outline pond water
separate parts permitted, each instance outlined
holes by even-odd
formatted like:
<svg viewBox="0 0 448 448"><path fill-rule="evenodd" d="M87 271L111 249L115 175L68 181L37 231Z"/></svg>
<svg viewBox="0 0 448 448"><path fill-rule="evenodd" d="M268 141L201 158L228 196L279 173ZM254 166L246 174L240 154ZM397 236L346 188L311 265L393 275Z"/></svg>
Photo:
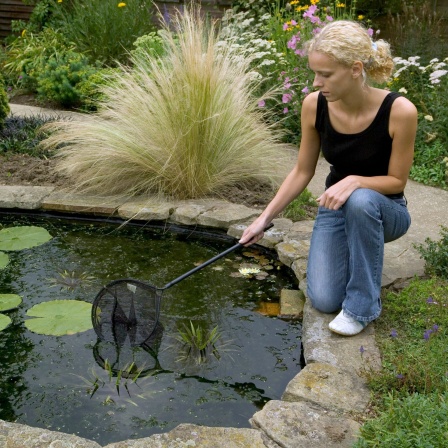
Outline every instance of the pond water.
<svg viewBox="0 0 448 448"><path fill-rule="evenodd" d="M288 383L301 369L300 322L283 320L263 314L266 309L275 308L282 288L296 288L295 282L286 268L266 254L247 249L236 251L165 291L163 295L158 336L147 348L124 346L119 350L113 343L99 340L94 330L63 336L46 336L29 331L24 323L29 317L26 313L34 304L61 299L81 300L92 303L99 289L113 279L131 277L161 286L234 244L233 240L222 241L191 232L169 232L165 229L74 221L66 219L32 218L1 215L0 226L34 225L46 228L54 238L41 246L9 253L10 263L0 274L0 294L18 294L24 299L18 309L6 312L13 323L0 333L0 419L79 435L102 444L168 431L183 422L212 426L250 427L248 419L270 399L279 399ZM206 332L218 327L220 338L217 344L217 356L210 354L204 359L192 358L178 339L179 331L191 323ZM259 279L239 275L239 267L257 265L264 272ZM140 374L125 378L131 359ZM64 284L66 275L79 279L75 286Z"/></svg>

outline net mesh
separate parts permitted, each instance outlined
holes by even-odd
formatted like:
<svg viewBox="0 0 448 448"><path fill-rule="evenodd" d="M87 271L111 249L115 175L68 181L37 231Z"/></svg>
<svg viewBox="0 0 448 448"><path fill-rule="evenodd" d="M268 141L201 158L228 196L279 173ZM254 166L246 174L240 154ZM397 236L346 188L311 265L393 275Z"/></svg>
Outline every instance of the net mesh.
<svg viewBox="0 0 448 448"><path fill-rule="evenodd" d="M144 344L151 336L158 322L162 291L148 284L132 279L116 280L104 287L95 298L92 308L92 320L94 328L98 336L102 341L113 342L119 347L129 344L133 346Z"/></svg>

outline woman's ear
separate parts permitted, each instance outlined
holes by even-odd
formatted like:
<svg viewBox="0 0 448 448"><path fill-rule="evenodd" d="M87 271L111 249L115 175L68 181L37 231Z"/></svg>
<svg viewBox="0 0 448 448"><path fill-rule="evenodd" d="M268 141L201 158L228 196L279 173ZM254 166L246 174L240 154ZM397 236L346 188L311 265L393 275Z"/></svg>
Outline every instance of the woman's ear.
<svg viewBox="0 0 448 448"><path fill-rule="evenodd" d="M363 63L360 61L355 61L352 66L352 77L355 79L362 75L363 71Z"/></svg>

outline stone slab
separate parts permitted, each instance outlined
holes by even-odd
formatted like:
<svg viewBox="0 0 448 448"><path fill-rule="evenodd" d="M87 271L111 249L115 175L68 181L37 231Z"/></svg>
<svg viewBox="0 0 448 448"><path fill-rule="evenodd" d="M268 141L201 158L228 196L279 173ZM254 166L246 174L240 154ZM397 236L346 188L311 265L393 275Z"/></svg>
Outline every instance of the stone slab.
<svg viewBox="0 0 448 448"><path fill-rule="evenodd" d="M228 203L216 206L217 207L202 214L198 217L198 224L209 227L228 229L233 224L246 222L250 219L259 215L259 211L254 209L249 208L243 205Z"/></svg>
<svg viewBox="0 0 448 448"><path fill-rule="evenodd" d="M295 260L302 258L304 259L308 257L308 255L310 244L310 240L290 240L292 241L279 243L276 248L278 254L279 260L290 268Z"/></svg>
<svg viewBox="0 0 448 448"><path fill-rule="evenodd" d="M162 202L159 200L152 198L148 198L144 200L138 199L132 200L120 206L117 212L118 216L124 219L140 220L145 221L162 221L167 220L174 211L176 207L174 203L166 202Z"/></svg>
<svg viewBox="0 0 448 448"><path fill-rule="evenodd" d="M302 291L296 290L282 289L280 295L280 316L293 316L294 318L298 318L303 315L303 310L305 302L305 297Z"/></svg>
<svg viewBox="0 0 448 448"><path fill-rule="evenodd" d="M220 447L231 448L266 448L262 437L262 433L253 429L242 429L215 427L207 427L190 424L181 424L170 432L162 434L157 434L147 438L132 440L109 444L104 448L185 448L189 447L206 448L216 448ZM270 444L272 448L278 445Z"/></svg>
<svg viewBox="0 0 448 448"><path fill-rule="evenodd" d="M0 420L0 447L3 448L101 448L100 444L77 436L49 430L31 427L16 423L11 423Z"/></svg>
<svg viewBox="0 0 448 448"><path fill-rule="evenodd" d="M272 400L265 405L263 409L255 414L251 420L252 427L264 431L266 436L283 448L348 448L352 446L356 439L359 432L360 424L346 417L341 417L305 402L298 402L294 403Z"/></svg>
<svg viewBox="0 0 448 448"><path fill-rule="evenodd" d="M0 208L17 208L29 210L34 210L40 208L44 199L50 195L54 191L55 187L33 186L6 186L2 185L0 188Z"/></svg>
<svg viewBox="0 0 448 448"><path fill-rule="evenodd" d="M126 201L121 198L90 196L61 192L54 192L42 200L42 209L52 211L88 214L100 216L112 216L117 215L117 210Z"/></svg>
<svg viewBox="0 0 448 448"><path fill-rule="evenodd" d="M370 400L370 391L365 381L359 377L329 364L317 363L312 363L304 367L298 375L290 381L282 397L282 400L292 402L305 401L335 412L342 412L347 414L352 412L363 413L366 409Z"/></svg>
<svg viewBox="0 0 448 448"><path fill-rule="evenodd" d="M347 371L354 374L359 374L366 369L372 369L377 370L381 368L381 362L380 353L375 341L374 330L374 323L369 324L362 332L357 335L349 337L339 335L332 332L328 329L328 324L338 314L325 314L315 310L307 299L304 309L304 313L302 329L302 336L303 352L306 364L315 363L326 363Z"/></svg>
<svg viewBox="0 0 448 448"><path fill-rule="evenodd" d="M170 218L173 222L185 225L198 225L198 217L202 214L213 209L216 205L216 202L212 200L192 200L188 201L180 201L172 214Z"/></svg>

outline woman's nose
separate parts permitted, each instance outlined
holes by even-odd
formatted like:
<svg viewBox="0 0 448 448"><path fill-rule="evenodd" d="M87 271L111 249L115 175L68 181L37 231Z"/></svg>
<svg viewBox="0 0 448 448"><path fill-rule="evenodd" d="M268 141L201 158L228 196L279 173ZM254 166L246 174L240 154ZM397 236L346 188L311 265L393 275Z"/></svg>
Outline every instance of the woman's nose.
<svg viewBox="0 0 448 448"><path fill-rule="evenodd" d="M321 79L322 78L317 75L315 75L313 83L313 87L319 87L323 85L323 84Z"/></svg>

